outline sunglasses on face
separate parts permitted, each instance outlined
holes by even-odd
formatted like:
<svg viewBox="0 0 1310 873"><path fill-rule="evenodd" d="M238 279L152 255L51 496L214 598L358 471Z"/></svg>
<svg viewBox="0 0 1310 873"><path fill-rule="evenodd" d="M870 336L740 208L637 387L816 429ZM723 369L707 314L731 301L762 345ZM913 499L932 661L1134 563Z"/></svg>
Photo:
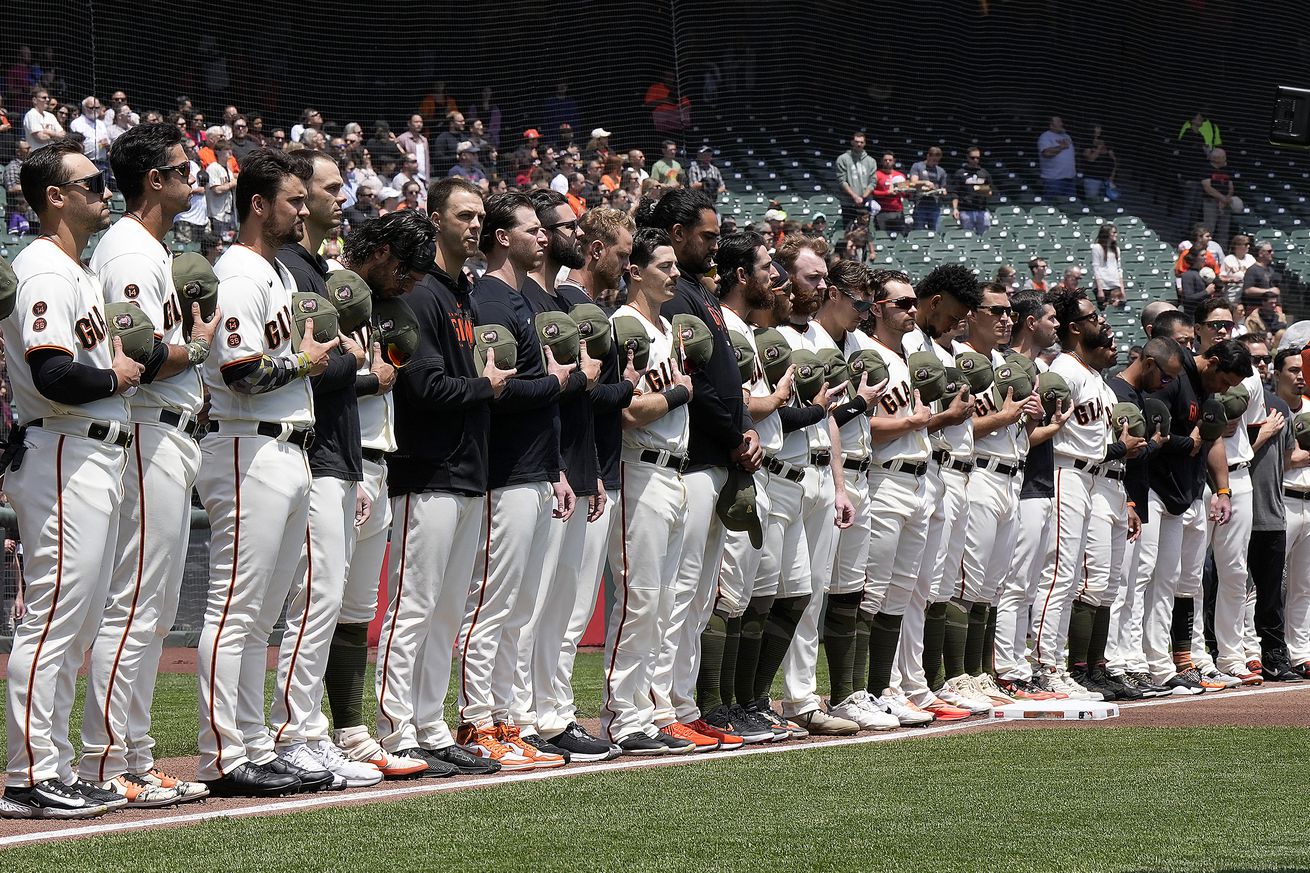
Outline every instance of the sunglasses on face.
<svg viewBox="0 0 1310 873"><path fill-rule="evenodd" d="M1094 319L1098 321L1104 321L1104 316L1099 310L1088 313L1084 314L1073 319L1073 322L1077 322Z"/></svg>
<svg viewBox="0 0 1310 873"><path fill-rule="evenodd" d="M163 175L171 172L176 173L184 179L189 178L190 165L187 160L176 165L163 166L154 168Z"/></svg>
<svg viewBox="0 0 1310 873"><path fill-rule="evenodd" d="M842 288L837 288L841 295L847 298L851 303L856 312L862 314L866 313L871 309L872 305L869 301L862 299Z"/></svg>
<svg viewBox="0 0 1310 873"><path fill-rule="evenodd" d="M882 301L884 305L889 305L907 312L917 306L917 297L909 296Z"/></svg>
<svg viewBox="0 0 1310 873"><path fill-rule="evenodd" d="M98 172L92 175L62 183L57 186L61 188L76 185L84 188L93 194L100 195L104 193L106 189L106 180L103 172Z"/></svg>
<svg viewBox="0 0 1310 873"><path fill-rule="evenodd" d="M1270 355L1255 356L1254 354L1251 358L1253 364L1260 365L1267 365L1271 363L1273 359Z"/></svg>
<svg viewBox="0 0 1310 873"><path fill-rule="evenodd" d="M1231 331L1235 326L1235 322L1231 320L1212 320L1204 323L1209 329L1216 332L1221 331Z"/></svg>
<svg viewBox="0 0 1310 873"><path fill-rule="evenodd" d="M577 229L578 221L576 218L571 220L545 225L545 229L550 230L567 230L571 231Z"/></svg>
<svg viewBox="0 0 1310 873"><path fill-rule="evenodd" d="M1013 317L1014 311L1012 307L1000 305L993 305L980 307L981 310L985 311L998 318L1005 317Z"/></svg>

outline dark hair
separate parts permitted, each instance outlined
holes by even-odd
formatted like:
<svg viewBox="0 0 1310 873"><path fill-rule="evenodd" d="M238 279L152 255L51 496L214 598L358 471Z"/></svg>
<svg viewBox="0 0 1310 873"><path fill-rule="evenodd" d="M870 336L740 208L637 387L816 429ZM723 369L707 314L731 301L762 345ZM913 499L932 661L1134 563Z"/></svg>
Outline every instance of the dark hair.
<svg viewBox="0 0 1310 873"><path fill-rule="evenodd" d="M485 199L486 215L482 228L479 247L484 254L490 251L494 243L496 231L504 229L512 229L517 223L516 213L521 208L526 208L535 212L533 201L525 194L515 191L493 194Z"/></svg>
<svg viewBox="0 0 1310 873"><path fill-rule="evenodd" d="M1183 351L1182 346L1170 337L1157 336L1149 340L1141 350L1142 357L1149 357L1157 362L1165 362L1180 359Z"/></svg>
<svg viewBox="0 0 1310 873"><path fill-rule="evenodd" d="M870 274L869 280L875 303L888 299L887 285L895 280L912 286L911 278L903 272L891 269L873 269Z"/></svg>
<svg viewBox="0 0 1310 873"><path fill-rule="evenodd" d="M721 237L715 259L719 283L718 294L722 296L737 285L736 272L738 268L744 268L748 273L753 269L755 258L759 248L765 245L764 237L755 231L740 231Z"/></svg>
<svg viewBox="0 0 1310 873"><path fill-rule="evenodd" d="M840 289L852 292L866 290L870 283L870 273L862 263L848 259L839 259L830 264L827 280L830 286L835 285Z"/></svg>
<svg viewBox="0 0 1310 873"><path fill-rule="evenodd" d="M1002 284L991 280L990 282L980 283L979 287L980 299L981 304L981 296L987 293L1000 294L1006 296L1008 300L1009 293L1008 289Z"/></svg>
<svg viewBox="0 0 1310 873"><path fill-rule="evenodd" d="M1015 292L1010 299L1013 310L1013 318L1016 331L1025 329L1026 322L1029 317L1040 317L1046 304L1043 293L1030 289Z"/></svg>
<svg viewBox="0 0 1310 873"><path fill-rule="evenodd" d="M1194 324L1193 319L1181 310L1166 310L1158 315L1152 325L1152 336L1171 338L1168 336L1180 325L1189 326Z"/></svg>
<svg viewBox="0 0 1310 873"><path fill-rule="evenodd" d="M1249 347L1257 344L1270 345L1270 339L1269 334L1263 331L1252 331L1235 338L1240 342Z"/></svg>
<svg viewBox="0 0 1310 873"><path fill-rule="evenodd" d="M343 258L348 265L359 265L384 246L389 246L392 255L406 268L413 272L426 272L433 266L435 254L435 228L428 218L415 210L402 210L365 221L352 228L344 243Z"/></svg>
<svg viewBox="0 0 1310 873"><path fill-rule="evenodd" d="M971 269L964 265L956 263L939 265L930 271L920 282L916 289L916 296L921 300L941 294L950 296L966 306L970 310L976 310L981 303L982 293L977 280Z"/></svg>
<svg viewBox="0 0 1310 873"><path fill-rule="evenodd" d="M1205 299L1196 309L1194 317L1194 322L1200 324L1207 320L1208 316L1215 311L1221 309L1226 310L1232 313L1232 304L1229 303L1226 298L1218 297Z"/></svg>
<svg viewBox="0 0 1310 873"><path fill-rule="evenodd" d="M1190 268L1198 269L1204 265L1205 259L1206 249L1194 245L1185 252L1184 257L1186 265Z"/></svg>
<svg viewBox="0 0 1310 873"><path fill-rule="evenodd" d="M429 215L435 215L443 211L452 194L458 191L464 191L482 197L482 191L477 185L461 177L449 177L441 179L430 187L428 193L427 208Z"/></svg>
<svg viewBox="0 0 1310 873"><path fill-rule="evenodd" d="M1273 363L1276 371L1281 371L1286 360L1290 358L1300 358L1302 350L1299 348L1285 348L1277 351L1274 356Z"/></svg>
<svg viewBox="0 0 1310 873"><path fill-rule="evenodd" d="M631 263L643 269L648 267L653 258L654 252L657 248L665 246L672 247L672 241L667 232L661 229L652 227L642 227L637 230L633 237L633 248L629 259Z"/></svg>
<svg viewBox="0 0 1310 873"><path fill-rule="evenodd" d="M1080 303L1088 299L1086 293L1080 289L1059 288L1047 294L1047 299L1054 307L1056 316L1059 323L1057 334L1061 344L1067 348L1068 332L1071 326L1080 319Z"/></svg>
<svg viewBox="0 0 1310 873"><path fill-rule="evenodd" d="M1236 375L1243 378L1249 377L1254 373L1249 351L1246 346L1237 340L1229 339L1214 344L1203 352L1204 357L1214 359L1216 363L1218 372Z"/></svg>
<svg viewBox="0 0 1310 873"><path fill-rule="evenodd" d="M654 209L658 201L656 198L649 195L643 195L640 199L633 215L634 221L638 228L653 227L653 217Z"/></svg>
<svg viewBox="0 0 1310 873"><path fill-rule="evenodd" d="M132 206L145 193L145 178L152 169L158 169L166 163L168 150L181 143L182 135L176 126L162 123L137 124L116 138L110 153L110 162L114 177L128 205Z"/></svg>
<svg viewBox="0 0 1310 873"><path fill-rule="evenodd" d="M312 179L314 172L314 164L318 161L326 162L339 167L336 160L330 155L325 152L314 149L300 149L289 154L294 170L294 174L307 183Z"/></svg>
<svg viewBox="0 0 1310 873"><path fill-rule="evenodd" d="M1101 245L1107 257L1113 251L1117 258L1119 250L1117 241L1111 238L1111 233L1115 227L1113 223L1107 222L1100 226L1095 243Z"/></svg>
<svg viewBox="0 0 1310 873"><path fill-rule="evenodd" d="M202 236L200 241L202 253L207 251L211 251L224 242L219 236L207 230Z"/></svg>
<svg viewBox="0 0 1310 873"><path fill-rule="evenodd" d="M21 164L20 183L24 198L32 209L41 217L49 207L47 187L60 185L69 181L67 172L63 166L63 156L82 154L82 147L72 139L55 140L45 147L32 151L27 159Z"/></svg>
<svg viewBox="0 0 1310 873"><path fill-rule="evenodd" d="M545 223L552 222L554 210L559 206L568 206L568 200L564 195L551 189L538 189L530 193L529 197L539 220Z"/></svg>
<svg viewBox="0 0 1310 873"><path fill-rule="evenodd" d="M257 195L271 201L276 195L284 179L294 176L300 177L296 162L285 152L266 148L260 148L249 152L241 162L235 193L235 203L239 222L244 223L249 214L253 197Z"/></svg>
<svg viewBox="0 0 1310 873"><path fill-rule="evenodd" d="M1039 264L1046 261L1046 259L1040 256L1035 256L1028 261L1028 265L1031 272L1035 270Z"/></svg>
<svg viewBox="0 0 1310 873"><path fill-rule="evenodd" d="M696 227L699 223L701 214L703 210L716 211L714 202L703 190L686 188L676 188L665 193L651 210L650 224L671 233L672 229L675 225L681 225L689 229Z"/></svg>

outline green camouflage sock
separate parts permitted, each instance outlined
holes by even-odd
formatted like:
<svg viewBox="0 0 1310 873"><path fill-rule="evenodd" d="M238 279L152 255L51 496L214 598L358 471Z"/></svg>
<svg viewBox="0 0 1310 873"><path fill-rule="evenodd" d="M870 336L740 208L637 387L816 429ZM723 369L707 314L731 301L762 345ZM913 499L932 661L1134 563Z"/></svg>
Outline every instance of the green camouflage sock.
<svg viewBox="0 0 1310 873"><path fill-rule="evenodd" d="M842 703L854 690L854 668L857 616L863 595L862 590L846 594L829 594L825 609L823 628L823 640L830 673L831 699L832 704Z"/></svg>
<svg viewBox="0 0 1310 873"><path fill-rule="evenodd" d="M1093 620L1095 608L1080 600L1075 600L1072 606L1068 636L1068 666L1071 671L1077 668L1085 669L1088 665L1088 648L1091 640Z"/></svg>
<svg viewBox="0 0 1310 873"><path fill-rule="evenodd" d="M708 713L722 704L720 681L721 670L726 646L726 617L717 611L712 613L705 629L701 635L701 659L696 686L697 704L702 713Z"/></svg>
<svg viewBox="0 0 1310 873"><path fill-rule="evenodd" d="M738 650L734 689L737 703L745 705L755 700L755 682L760 656L763 633L768 614L775 598L773 594L751 598L743 615Z"/></svg>
<svg viewBox="0 0 1310 873"><path fill-rule="evenodd" d="M776 597L765 624L758 668L755 680L755 699L769 696L774 679L789 648L799 621L810 598L810 594L796 597Z"/></svg>
<svg viewBox="0 0 1310 873"><path fill-rule="evenodd" d="M324 675L324 690L328 699L334 728L341 729L365 724L363 713L363 694L368 654L368 623L338 623L335 627Z"/></svg>
<svg viewBox="0 0 1310 873"><path fill-rule="evenodd" d="M944 602L927 605L925 612L923 667L929 689L939 689L946 678L943 674L943 652L945 641L948 604Z"/></svg>
<svg viewBox="0 0 1310 873"><path fill-rule="evenodd" d="M968 612L967 623L965 653L965 672L971 675L976 675L981 672L986 638L986 627L989 604L984 601L972 603Z"/></svg>
<svg viewBox="0 0 1310 873"><path fill-rule="evenodd" d="M965 673L965 654L968 631L969 613L972 603L953 599L947 603L943 654L946 679L955 678Z"/></svg>
<svg viewBox="0 0 1310 873"><path fill-rule="evenodd" d="M903 616L879 612L872 620L870 636L870 663L868 692L875 697L881 697L890 685L892 671L898 645L901 626Z"/></svg>

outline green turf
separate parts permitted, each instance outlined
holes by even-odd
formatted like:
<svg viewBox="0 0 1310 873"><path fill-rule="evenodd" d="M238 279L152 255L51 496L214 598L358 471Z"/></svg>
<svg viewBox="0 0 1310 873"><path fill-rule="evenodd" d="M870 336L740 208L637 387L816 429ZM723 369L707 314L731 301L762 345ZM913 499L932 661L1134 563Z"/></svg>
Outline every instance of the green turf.
<svg viewBox="0 0 1310 873"><path fill-rule="evenodd" d="M1310 834L1300 825L1303 805L1287 762L1302 760L1304 732L1290 729L1073 729L987 733L724 760L694 765L552 780L406 801L79 840L0 852L5 871L168 869L184 865L188 872L253 870L589 870L750 871L769 870L1082 871L1303 870L1310 855Z"/></svg>

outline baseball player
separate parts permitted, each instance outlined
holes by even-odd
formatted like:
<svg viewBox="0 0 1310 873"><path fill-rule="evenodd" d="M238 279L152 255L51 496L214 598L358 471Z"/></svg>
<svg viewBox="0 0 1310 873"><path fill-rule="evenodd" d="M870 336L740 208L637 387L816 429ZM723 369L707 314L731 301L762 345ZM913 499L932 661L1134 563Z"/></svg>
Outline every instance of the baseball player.
<svg viewBox="0 0 1310 873"><path fill-rule="evenodd" d="M1278 397L1286 403L1291 414L1289 430L1300 436L1287 453L1282 483L1287 524L1285 553L1286 563L1285 635L1290 672L1303 679L1310 679L1310 451L1303 447L1305 430L1310 424L1305 420L1310 411L1307 401L1302 356L1299 349L1280 349L1274 357L1275 381ZM1265 665L1269 669L1271 660L1267 658Z"/></svg>
<svg viewBox="0 0 1310 873"><path fill-rule="evenodd" d="M61 140L34 152L22 165L20 179L25 199L40 218L43 235L19 253L12 266L18 283L13 312L0 323L19 421L4 452L5 490L15 509L25 550L26 613L16 629L8 664L7 705L8 772L0 813L5 818L87 818L127 804L129 797L76 777L68 731L78 669L93 641L106 602L123 494L122 478L131 441L129 406L122 395L141 382L143 366L123 355L121 340L109 337L100 281L78 260L91 235L110 223L106 180L73 141Z"/></svg>
<svg viewBox="0 0 1310 873"><path fill-rule="evenodd" d="M671 701L659 696L659 687L653 684L654 664L651 653L661 651L674 605L674 586L679 570L686 519L686 490L681 479L689 441L689 403L694 387L691 379L681 371L668 319L660 315L660 307L674 297L679 272L672 243L665 231L646 227L635 232L627 275L628 303L615 311L615 318L634 318L649 343L649 354L630 405L622 411L623 441L619 493L614 511L617 516L610 545L610 564L615 574L614 596L608 600L601 729L627 755L646 756L718 749L718 741L675 721L656 724L657 709L672 710Z"/></svg>
<svg viewBox="0 0 1310 873"><path fill-rule="evenodd" d="M280 646L276 685L269 717L280 756L303 769L331 771L334 788L363 787L381 782L382 772L371 764L349 760L328 738L328 724L322 712L323 683L328 656L344 594L348 562L347 549L356 523L370 508L358 506L362 467L355 374L366 360L362 346L343 334L324 371L311 379L316 424L314 441L307 448L311 477L307 527L290 594L285 630ZM327 232L340 225L344 183L336 163L322 152L304 151L292 155L296 170L307 191L303 239L283 245L277 255L300 291L315 293L328 302L334 299L327 288L328 264L318 252Z"/></svg>
<svg viewBox="0 0 1310 873"><path fill-rule="evenodd" d="M150 707L162 646L176 613L190 530L190 495L201 457L195 438L203 393L197 367L208 355L218 315L205 320L183 307L173 283L172 256L162 241L189 196L180 131L171 124L150 124L134 127L117 140L111 158L129 212L98 241L90 266L100 280L107 302L134 302L148 315L160 340L153 360L146 367L140 388L130 398L133 441L124 478L122 513L109 596L92 652L82 730L83 752L78 775L128 797L128 806L151 807L204 798L209 792L201 783L178 780L156 767L151 751Z"/></svg>
<svg viewBox="0 0 1310 873"><path fill-rule="evenodd" d="M735 736L728 721L705 719L695 700L695 683L700 667L703 633L713 644L724 639L723 626L710 628L713 594L727 534L714 509L719 492L726 482L729 463L753 473L763 461L759 438L745 406L740 374L718 301L706 289L701 279L711 268L718 241L718 217L711 198L700 190L683 188L667 192L638 223L668 232L679 265L675 296L661 306L661 315L671 320L677 314L690 314L704 322L712 334L714 351L707 365L689 374L694 386L689 407L690 436L683 480L687 496L687 517L682 560L674 587L672 611L656 664L652 692L658 700L655 721L663 730L675 720L718 741Z"/></svg>
<svg viewBox="0 0 1310 873"><path fill-rule="evenodd" d="M477 254L485 212L480 190L469 181L451 177L435 183L429 193L429 213L436 236L435 264L405 297L418 325L419 348L408 365L397 374L394 389L396 450L387 463L387 483L393 520L387 603L379 644L375 676L377 737L386 753L424 763L431 776L496 773L510 752L489 729L482 732L483 752L476 753L456 743L444 718L444 705L451 672L452 651L463 615L486 514L487 450L491 401L502 393L516 369L496 366L494 349L480 369L474 357L475 321L465 260ZM357 267L393 250L394 242L381 242L372 255L364 255L368 244L356 240L371 223L351 235L346 257ZM366 729L346 725L336 740L352 757L360 744L363 758L370 759ZM362 537L351 565L366 558Z"/></svg>
<svg viewBox="0 0 1310 873"><path fill-rule="evenodd" d="M514 193L488 197L480 244L489 268L470 293L478 325L500 324L513 332L517 343L517 373L493 404L488 448L489 490L483 534L458 644L460 663L460 728L457 741L478 754L497 760L505 771L557 767L567 763L562 751L542 751L538 734L521 735L517 720L529 717L521 709L516 689L524 684L519 657L531 651L532 639L522 634L536 608L538 588L553 569L547 559L552 518L567 521L574 511L574 495L560 470L559 431L559 400L564 391L579 390L588 377L573 366L558 364L549 348L544 350L538 338L529 302L521 292L531 271L540 266L548 240L529 197Z"/></svg>
<svg viewBox="0 0 1310 873"><path fill-rule="evenodd" d="M215 795L267 795L325 788L335 780L331 771L304 769L275 754L275 743L264 717L264 681L267 640L289 593L303 540L309 504L310 476L306 450L313 438L314 415L309 377L323 372L340 338L322 344L313 338L311 318L296 350L291 300L295 281L275 257L281 246L302 239L306 207L306 188L287 154L263 149L248 154L238 181L235 200L241 225L237 242L216 263L222 321L202 374L211 399L211 429L201 442L202 462L196 485L210 520L210 579L205 619L198 650L200 728L198 773Z"/></svg>

